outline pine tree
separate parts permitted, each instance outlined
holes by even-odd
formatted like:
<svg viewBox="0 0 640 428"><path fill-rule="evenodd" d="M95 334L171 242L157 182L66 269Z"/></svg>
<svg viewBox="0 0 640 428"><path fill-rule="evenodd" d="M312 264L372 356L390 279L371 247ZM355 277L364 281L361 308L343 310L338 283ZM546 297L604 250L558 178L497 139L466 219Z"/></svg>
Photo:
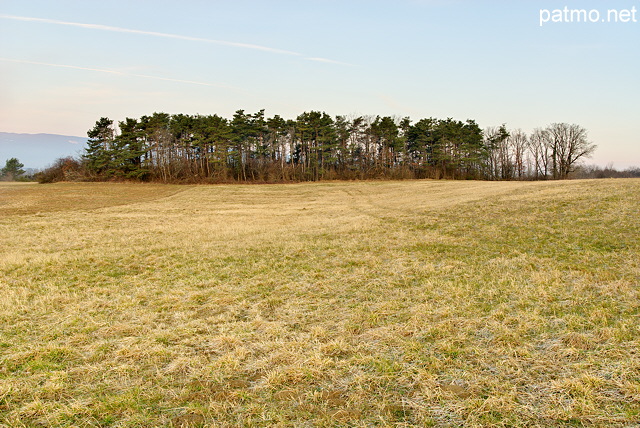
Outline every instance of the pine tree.
<svg viewBox="0 0 640 428"><path fill-rule="evenodd" d="M114 175L114 136L113 121L106 117L103 117L98 120L93 128L86 133L89 138L85 152L84 157L87 163L87 170L91 173L101 176L110 176Z"/></svg>
<svg viewBox="0 0 640 428"><path fill-rule="evenodd" d="M22 169L25 166L16 158L12 158L7 160L6 161L5 166L0 171L0 177L5 180L12 181L16 179L21 175L26 172Z"/></svg>

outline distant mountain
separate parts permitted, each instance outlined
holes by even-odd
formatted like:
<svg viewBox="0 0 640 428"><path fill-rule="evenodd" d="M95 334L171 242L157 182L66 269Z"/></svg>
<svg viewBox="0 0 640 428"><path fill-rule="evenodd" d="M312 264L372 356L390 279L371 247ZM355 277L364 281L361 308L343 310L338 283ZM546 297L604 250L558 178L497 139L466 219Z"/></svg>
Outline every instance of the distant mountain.
<svg viewBox="0 0 640 428"><path fill-rule="evenodd" d="M0 132L0 167L4 166L7 159L16 158L25 165L25 168L41 169L50 165L58 158L70 156L79 156L84 150L87 138L82 137L58 135L54 134L24 134Z"/></svg>

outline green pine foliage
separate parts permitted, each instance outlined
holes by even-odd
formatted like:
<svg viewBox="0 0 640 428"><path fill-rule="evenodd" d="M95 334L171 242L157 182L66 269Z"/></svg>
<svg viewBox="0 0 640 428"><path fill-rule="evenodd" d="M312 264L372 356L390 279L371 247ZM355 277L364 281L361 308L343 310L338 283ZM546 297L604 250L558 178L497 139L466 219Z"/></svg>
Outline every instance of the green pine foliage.
<svg viewBox="0 0 640 428"><path fill-rule="evenodd" d="M322 111L304 112L291 121L277 115L267 118L263 109L253 114L238 109L230 120L214 115L194 115L157 113L137 119L127 118L115 126L111 119L102 117L88 133L89 139L84 159L89 177L100 180L147 180L169 182L249 182L312 181L337 179L408 178L485 179L532 179L565 178L574 171L580 159L591 154L596 147L586 140L586 130L576 125L554 124L543 130L537 130L529 137L520 131L510 133L504 125L498 129L482 130L474 120L423 118L412 124L411 119L386 116L333 117Z"/></svg>
<svg viewBox="0 0 640 428"><path fill-rule="evenodd" d="M7 181L13 181L18 179L25 173L24 166L17 158L11 158L6 160L4 167L0 169L0 179Z"/></svg>

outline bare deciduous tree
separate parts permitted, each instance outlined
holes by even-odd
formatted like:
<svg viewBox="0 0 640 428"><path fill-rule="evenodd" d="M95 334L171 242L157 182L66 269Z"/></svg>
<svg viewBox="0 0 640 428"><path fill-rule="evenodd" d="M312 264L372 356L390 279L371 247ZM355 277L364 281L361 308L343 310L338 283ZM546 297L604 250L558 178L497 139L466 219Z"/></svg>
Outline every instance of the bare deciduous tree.
<svg viewBox="0 0 640 428"><path fill-rule="evenodd" d="M526 161L526 152L528 145L528 137L520 128L511 132L508 140L512 155L510 161L512 165L511 171L516 176L513 178L522 179L525 177L527 168Z"/></svg>
<svg viewBox="0 0 640 428"><path fill-rule="evenodd" d="M578 161L585 157L589 157L597 147L592 143L588 141L586 129L576 124L554 123L547 128L547 135L551 146L552 156L552 168L553 178L559 179L566 178L575 168Z"/></svg>
<svg viewBox="0 0 640 428"><path fill-rule="evenodd" d="M535 179L543 179L548 178L550 166L551 150L548 144L550 139L547 136L547 130L538 128L536 128L529 138L529 151L532 158L533 167L534 171L533 175Z"/></svg>

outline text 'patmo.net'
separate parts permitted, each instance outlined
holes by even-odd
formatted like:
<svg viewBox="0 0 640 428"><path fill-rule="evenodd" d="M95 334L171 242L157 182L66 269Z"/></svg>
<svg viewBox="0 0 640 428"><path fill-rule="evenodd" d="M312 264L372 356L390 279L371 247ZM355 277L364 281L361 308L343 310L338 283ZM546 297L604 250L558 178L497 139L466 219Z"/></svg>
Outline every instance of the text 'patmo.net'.
<svg viewBox="0 0 640 428"><path fill-rule="evenodd" d="M585 9L571 9L566 6L562 9L540 9L539 21L541 26L552 23L556 24L559 23L638 23L638 12L635 6L628 9L611 9L603 10L593 9L589 10Z"/></svg>

